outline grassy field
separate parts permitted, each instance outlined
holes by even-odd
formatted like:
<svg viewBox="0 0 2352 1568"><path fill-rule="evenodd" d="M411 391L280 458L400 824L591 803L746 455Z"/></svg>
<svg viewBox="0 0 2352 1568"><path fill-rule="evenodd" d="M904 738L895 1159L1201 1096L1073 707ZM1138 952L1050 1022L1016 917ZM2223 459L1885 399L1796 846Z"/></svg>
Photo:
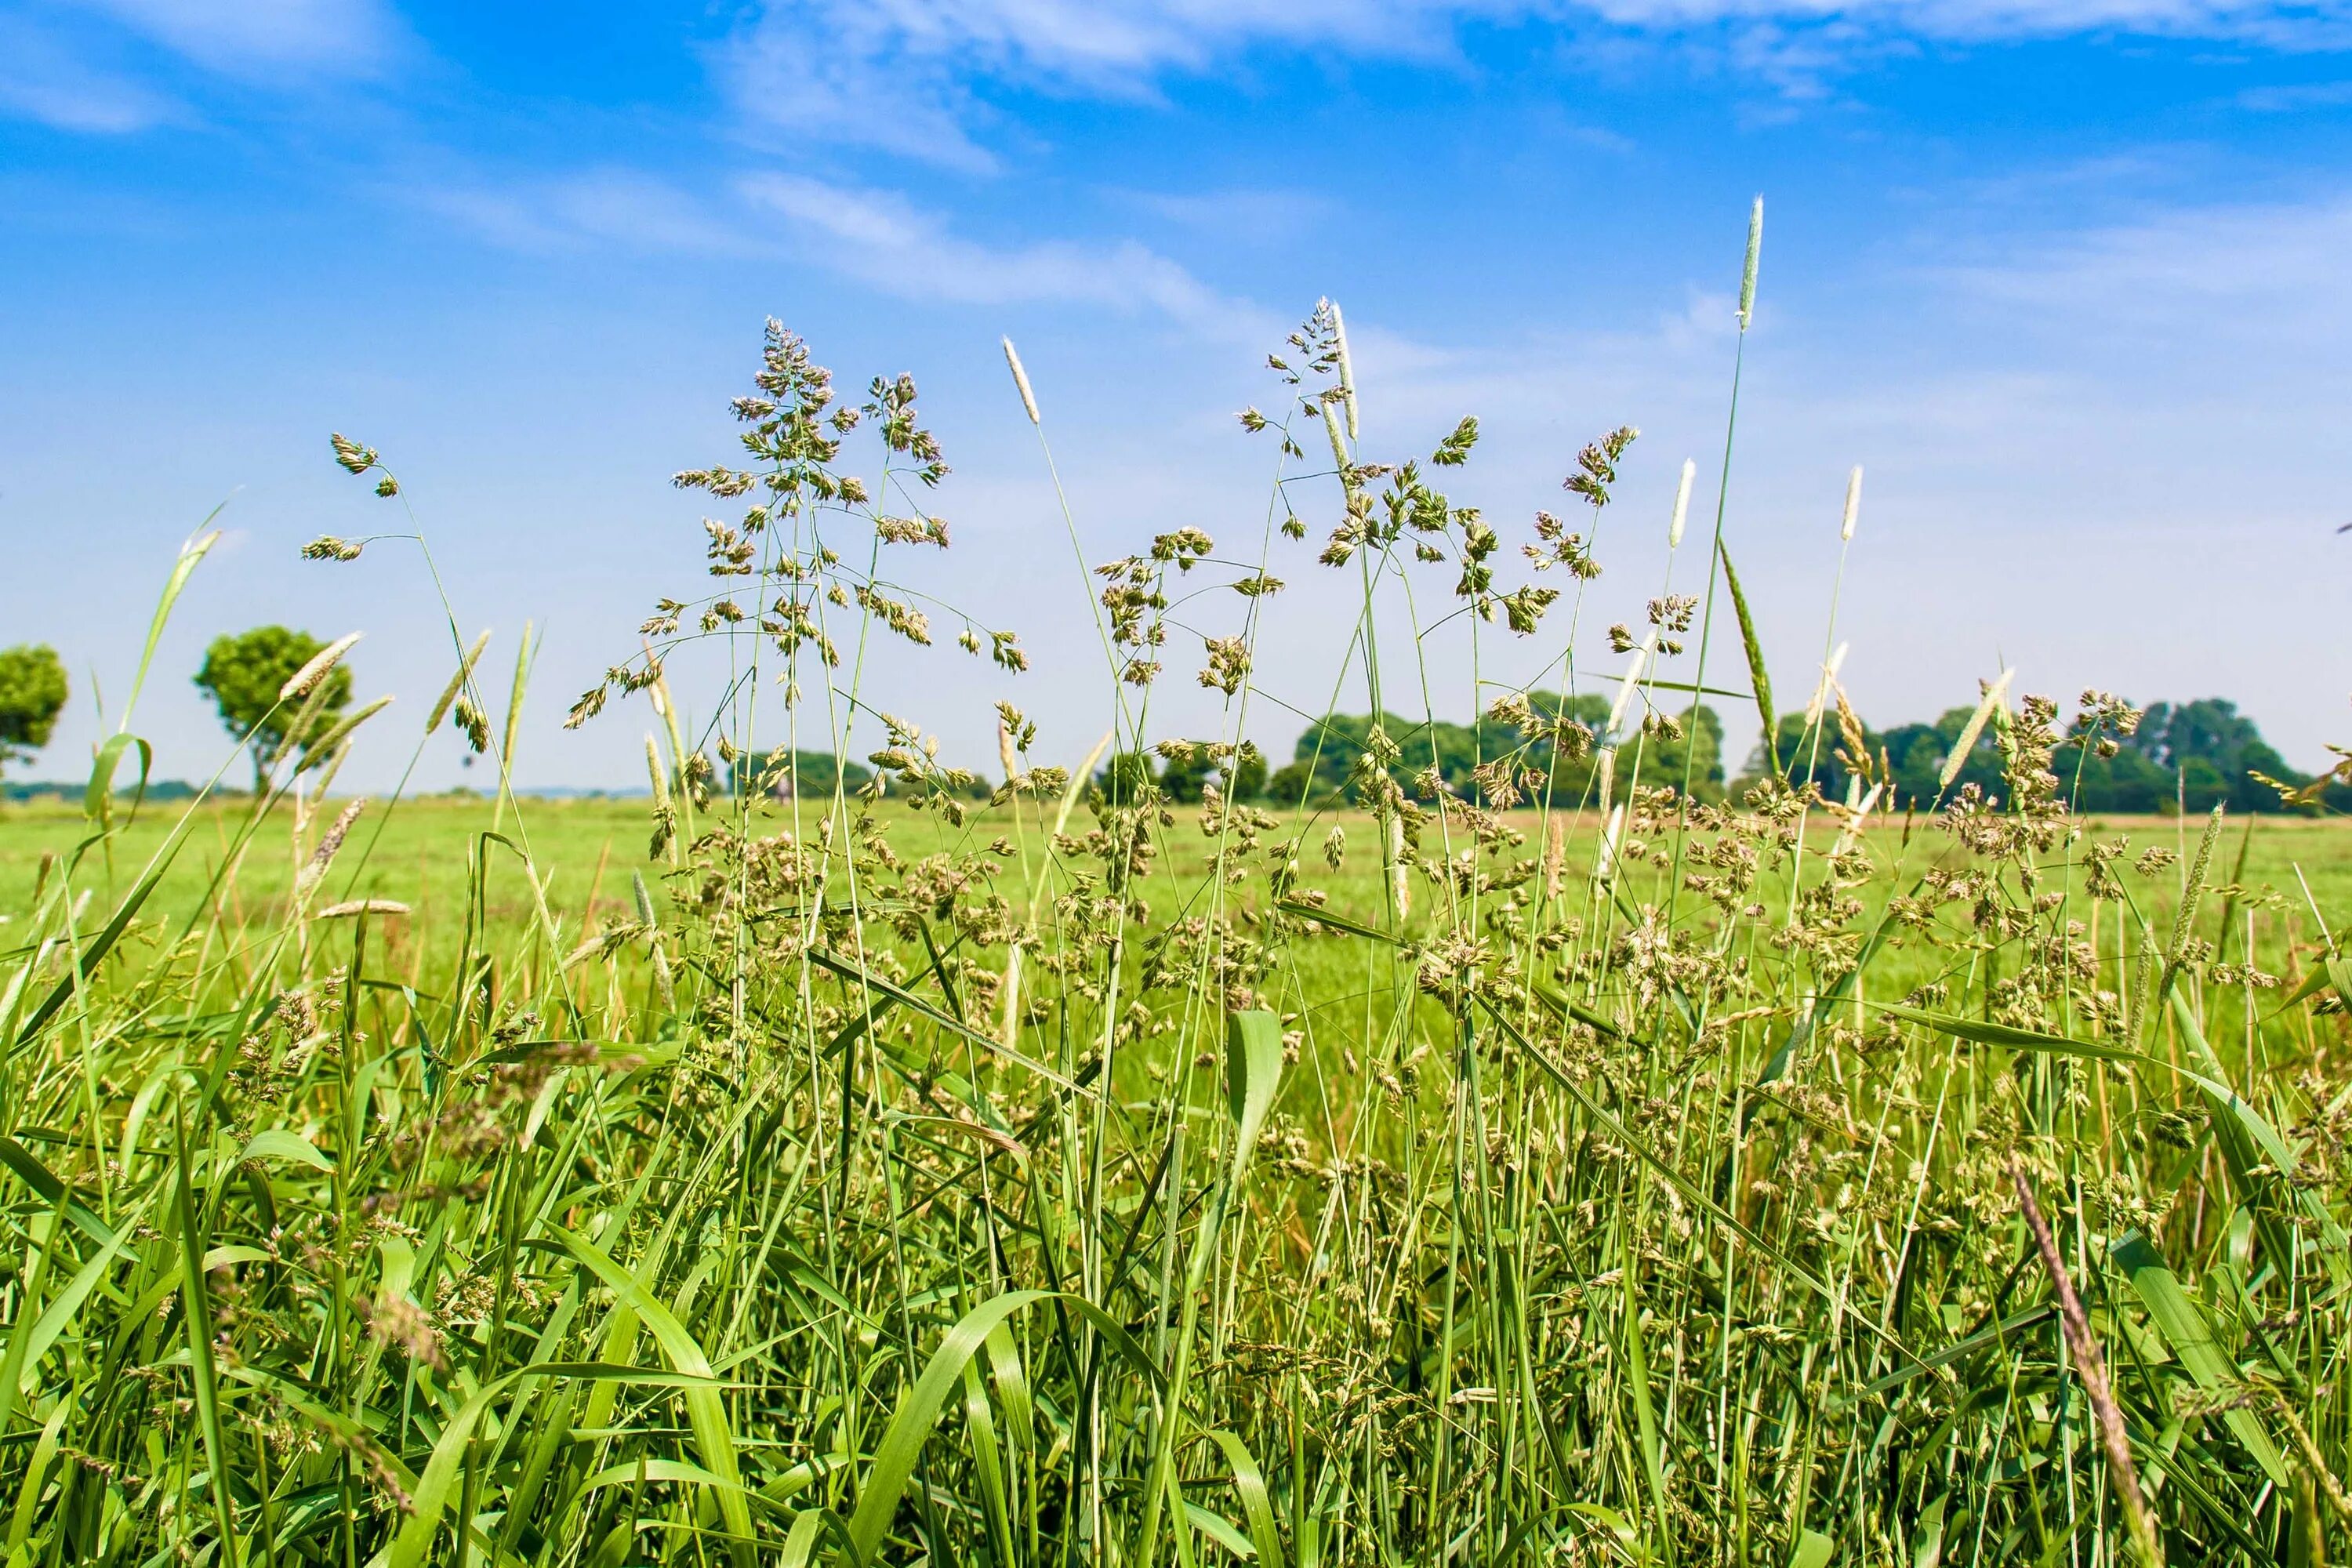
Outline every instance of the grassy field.
<svg viewBox="0 0 2352 1568"><path fill-rule="evenodd" d="M1602 725L1476 694L1528 747L1456 790L1389 764L1377 732L1339 815L1098 787L1003 712L1002 790L987 807L860 677L863 638L930 639L929 618L883 567L944 531L882 510L834 466L853 426L802 344L773 325L741 422L757 472L689 470L679 481L750 510L707 531L711 595L656 603L639 647L574 710L652 711L646 800L312 802L290 790L348 734L274 761L265 797L94 819L52 805L0 816L0 1563L142 1564L2318 1564L2352 1542L2352 968L2331 933L2352 919L2352 828L2315 818L2080 821L2063 795L2067 758L2135 721L2094 693L2076 716L1990 679L1954 755L1992 735L2002 788L1952 784L1900 813L1786 784L1709 805L1642 776L1636 761L1709 671L1706 628L1742 653L1767 733L1766 664L1720 542L1697 537L1706 598L1651 600L1648 634L1580 635L1583 594L1501 585L1496 531L1427 487L1475 437L1467 422L1417 468L1358 456L1344 341L1328 307L1301 329L1282 396L1279 500L1324 494L1328 582L1363 595L1349 668L1373 713L1437 637L1547 637L1617 673ZM1194 639L1234 754L1273 580L1186 529L1094 575L1120 750L1155 742L1144 697ZM775 691L860 721L889 795L751 808L708 790ZM901 481L937 464L906 382L877 381L862 416ZM517 727L453 649L452 711L499 778ZM1170 626L1172 582L1233 574L1229 635ZM700 656L727 681L711 735L679 736L669 689ZM1382 632L1379 584L1409 574L1471 613ZM1591 544L1547 517L1528 552L1588 584ZM1599 518L1625 430L1585 450L1570 483ZM1861 731L1825 678L1806 743ZM1536 749L1584 763L1578 799L1553 799ZM354 571L370 542L326 540L310 552ZM969 631L1013 671L1018 645Z"/></svg>
<svg viewBox="0 0 2352 1568"><path fill-rule="evenodd" d="M668 857L648 858L653 806L649 797L520 798L502 810L487 797L453 795L362 804L347 850L338 858L327 901L374 899L404 903L410 913L383 924L378 962L415 980L447 968L463 936L472 863L484 832L501 832L530 855L556 933L578 939L634 911L633 873L658 889L678 871ZM157 941L199 929L266 935L284 922L289 892L321 825L352 802L339 798L307 805L303 842L294 841L295 806L282 801L256 826L246 800L205 807L144 910L142 934ZM2352 826L2332 818L2273 816L2235 822L2219 849L2216 886L2242 889L2248 917L2244 933L2273 968L2308 959L2319 937L2311 910L2352 910ZM44 857L67 858L90 831L78 805L44 803L0 807L0 918L19 925L31 915ZM2171 875L2153 878L2142 892L2150 917L2169 919L2203 824L2198 817L2086 817L2081 826L2092 839L2172 851ZM85 863L74 885L100 909L117 901L181 819L173 811L151 809L127 824ZM1898 818L1869 838L1882 874L1861 889L1874 914L1890 891L1931 866L1961 864L1947 835L1915 821L1907 837ZM874 814L917 853L973 852L1017 827L1008 806L979 807L960 829L884 801ZM531 935L541 909L518 858L501 850L490 854L481 912L502 939ZM1334 827L1358 847L1377 844L1379 825L1361 810L1307 812L1264 802L1282 835L1318 853ZM1197 850L1171 833L1172 851L1139 881L1146 901L1178 910L1199 891L1199 871L1217 848L1205 836ZM1384 888L1378 857L1362 853L1318 880L1338 910L1358 919L1381 919ZM1592 812L1560 814L1564 863L1591 866L1600 828ZM1908 987L1936 965L1896 935L1882 972ZM760 837L793 830L792 805L766 802L749 820ZM1502 814L1511 830L1542 844L1546 818L1536 811ZM1807 846L1817 857L1833 845L1839 828L1827 819L1808 826ZM1661 893L1656 866L1626 873L1634 897ZM1236 902L1255 913L1269 901L1250 889ZM1019 874L1001 862L989 868L1012 884Z"/></svg>

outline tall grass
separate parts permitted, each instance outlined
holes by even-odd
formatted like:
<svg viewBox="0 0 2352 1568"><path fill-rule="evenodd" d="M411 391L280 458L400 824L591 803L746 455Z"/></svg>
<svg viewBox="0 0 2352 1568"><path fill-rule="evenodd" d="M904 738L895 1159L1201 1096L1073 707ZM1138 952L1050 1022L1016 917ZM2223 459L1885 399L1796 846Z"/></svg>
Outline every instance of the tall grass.
<svg viewBox="0 0 2352 1568"><path fill-rule="evenodd" d="M2326 910L2222 878L2218 816L2185 858L2088 834L2065 802L2063 748L2109 739L2128 710L1987 697L2010 783L1898 820L1774 784L1720 805L1643 770L1696 698L1723 581L1770 734L1765 660L1735 578L1729 436L1706 584L1656 600L1611 725L1596 735L1517 689L1462 697L1515 746L1464 798L1376 734L1347 807L1227 795L1181 807L1101 756L1169 745L1237 763L1253 699L1280 702L1252 661L1310 514L1330 533L1321 559L1360 595L1338 695L1439 710L1437 639L1556 638L1550 685L1601 686L1576 658L1624 430L1590 447L1572 483L1591 521L1543 521L1524 585L1496 528L1431 487L1475 441L1468 420L1417 466L1366 458L1339 313L1321 309L1276 357L1281 409L1247 415L1278 466L1261 538L1232 557L1191 529L1088 568L1116 728L1094 751L1004 708L1000 779L988 802L866 683L874 641L963 621L965 648L1020 669L1018 639L901 585L898 561L947 539L923 500L944 469L903 377L845 406L799 341L772 327L742 418L748 463L678 476L747 514L707 528L711 595L656 606L640 651L580 700L578 723L648 703L649 852L603 902L553 900L509 781L529 652L500 699L451 617L453 679L437 707L498 769L499 800L463 840L467 900L454 959L399 946L411 910L358 890L383 814L321 804L346 740L276 759L192 917L149 908L197 812L139 870L111 863L131 827L111 789L132 731L100 750L83 837L50 864L0 964L0 1559L15 1563L1931 1563L2319 1561L2348 1537L2347 983ZM730 784L806 748L872 755L887 787L783 799ZM1159 734L1150 699L1194 640L1225 724L1204 739ZM239 911L241 868L283 853L297 868L258 919ZM880 478L851 479L841 452L860 424L880 434ZM673 659L698 680L698 731L671 692ZM1832 691L1807 744L1843 743ZM324 540L312 553L348 563L378 542Z"/></svg>

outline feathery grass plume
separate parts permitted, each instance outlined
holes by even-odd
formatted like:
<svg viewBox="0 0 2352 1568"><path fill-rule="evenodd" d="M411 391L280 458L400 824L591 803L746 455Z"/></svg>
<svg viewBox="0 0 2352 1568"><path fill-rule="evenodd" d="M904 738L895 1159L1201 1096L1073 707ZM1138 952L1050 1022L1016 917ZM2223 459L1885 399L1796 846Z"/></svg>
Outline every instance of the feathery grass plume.
<svg viewBox="0 0 2352 1568"><path fill-rule="evenodd" d="M1618 751L1615 745L1601 747L1597 752L1595 776L1595 795L1598 809L1604 814L1610 811L1613 799L1613 786Z"/></svg>
<svg viewBox="0 0 2352 1568"><path fill-rule="evenodd" d="M1842 542L1850 542L1853 536L1858 518L1864 471L1861 465L1855 465L1851 471L1843 506L1841 534Z"/></svg>
<svg viewBox="0 0 2352 1568"><path fill-rule="evenodd" d="M1560 898L1563 889L1566 851L1566 825L1563 817L1553 816L1547 820L1543 860L1544 885L1547 898L1555 900Z"/></svg>
<svg viewBox="0 0 2352 1568"><path fill-rule="evenodd" d="M1850 643L1841 641L1822 667L1819 681L1804 712L1804 722L1808 728L1821 721L1833 689L1838 685L1841 669L1850 648Z"/></svg>
<svg viewBox="0 0 2352 1568"><path fill-rule="evenodd" d="M2143 1564L2159 1568L2164 1560L2156 1526L2139 1482L2120 1409L2116 1402L2099 1346L2092 1334L2086 1315L2050 1229L2038 1206L2022 1163L2012 1155L2009 1171L2038 1252L2052 1280L2060 1309L2060 1324L2079 1379L2097 1422L2109 1479L2131 1539Z"/></svg>
<svg viewBox="0 0 2352 1568"><path fill-rule="evenodd" d="M1625 818L1625 806L1621 803L1608 809L1605 826L1599 840L1596 876L1603 883L1613 879L1618 867L1618 847Z"/></svg>
<svg viewBox="0 0 2352 1568"><path fill-rule="evenodd" d="M1696 459L1686 459L1680 472L1670 523L1668 544L1670 551L1678 548L1684 535L1696 472Z"/></svg>
<svg viewBox="0 0 2352 1568"><path fill-rule="evenodd" d="M1014 745L1012 731L1006 720L1000 716L997 734L1000 761L1003 782L1009 784L1020 775L1019 761Z"/></svg>
<svg viewBox="0 0 2352 1568"><path fill-rule="evenodd" d="M1986 688L1978 706L1956 740L1938 776L1938 793L1948 791L1962 769L1995 710L2002 705L2015 672L2013 667L2003 671L1997 679Z"/></svg>
<svg viewBox="0 0 2352 1568"><path fill-rule="evenodd" d="M1357 394L1348 338L1341 309L1336 300L1328 301L1331 314L1339 384L1344 400L1347 433L1351 440L1360 437Z"/></svg>
<svg viewBox="0 0 2352 1568"><path fill-rule="evenodd" d="M294 673L280 688L278 698L281 701L289 701L308 694L316 683L323 678L364 634L355 631L345 635L322 648Z"/></svg>
<svg viewBox="0 0 2352 1568"><path fill-rule="evenodd" d="M1738 307L1738 322L1741 331L1745 331L1750 323L1758 278L1764 218L1764 198L1759 194L1753 202Z"/></svg>
<svg viewBox="0 0 2352 1568"><path fill-rule="evenodd" d="M1003 349L1027 416L1034 426L1041 424L1040 414L1031 384L1022 361L1011 339L1007 336L1002 339Z"/></svg>
<svg viewBox="0 0 2352 1568"><path fill-rule="evenodd" d="M486 628L462 656L460 663L432 709L424 731L429 736L436 731L456 702L491 637L491 631Z"/></svg>

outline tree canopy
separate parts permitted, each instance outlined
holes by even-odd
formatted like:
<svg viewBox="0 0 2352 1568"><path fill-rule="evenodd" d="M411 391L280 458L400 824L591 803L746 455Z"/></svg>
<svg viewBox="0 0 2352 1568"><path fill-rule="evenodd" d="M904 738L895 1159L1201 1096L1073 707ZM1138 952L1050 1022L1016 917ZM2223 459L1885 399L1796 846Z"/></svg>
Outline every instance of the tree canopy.
<svg viewBox="0 0 2352 1568"><path fill-rule="evenodd" d="M31 756L47 744L69 693L66 672L57 650L45 645L25 645L0 650L0 766Z"/></svg>
<svg viewBox="0 0 2352 1568"><path fill-rule="evenodd" d="M1590 732L1605 726L1611 702L1595 692L1575 696L1537 692L1527 699L1532 728L1490 717L1475 724L1415 721L1392 713L1381 714L1378 725L1399 753L1387 771L1409 793L1433 766L1449 790L1494 805L1494 794L1476 775L1482 766L1507 774L1512 789L1524 795L1547 782L1555 801L1580 799L1591 784L1598 759L1591 744L1560 745L1555 738L1568 721ZM1712 708L1701 706L1658 719L1622 739L1617 778L1683 787L1686 775L1692 793L1701 798L1719 798L1724 780L1721 720ZM1369 745L1375 721L1371 715L1332 714L1300 735L1292 761L1268 782L1268 794L1277 800L1323 800L1353 795L1355 772Z"/></svg>
<svg viewBox="0 0 2352 1568"><path fill-rule="evenodd" d="M280 626L265 626L239 634L220 636L211 643L194 683L213 700L228 732L251 747L257 791L264 784L268 762L289 743L290 728L310 712L305 734L291 736L292 745L304 749L334 724L350 702L353 680L348 665L340 663L321 679L310 699L281 702L279 693L287 682L328 645L308 634Z"/></svg>
<svg viewBox="0 0 2352 1568"><path fill-rule="evenodd" d="M2082 812L2152 813L2181 807L2201 813L2220 803L2239 813L2283 810L2278 792L2253 776L2258 773L2290 784L2308 782L2262 737L2256 725L2228 700L2214 697L2179 704L2158 702L2146 709L2134 733L2116 738L2112 756L2096 746L2063 746L2052 763L2063 795ZM1974 710L1963 706L1948 710L1932 723L1904 723L1881 731L1863 724L1864 738L1874 760L1883 752L1894 787L1894 804L1927 806L1938 797L1941 770ZM1810 778L1829 799L1844 797L1850 770L1834 713L1813 737L1801 714L1780 717L1778 747L1782 773L1795 783ZM1997 725L1988 724L1949 786L1953 792L1973 784L1998 797L2005 789ZM1748 758L1744 783L1761 777L1766 764L1760 745Z"/></svg>

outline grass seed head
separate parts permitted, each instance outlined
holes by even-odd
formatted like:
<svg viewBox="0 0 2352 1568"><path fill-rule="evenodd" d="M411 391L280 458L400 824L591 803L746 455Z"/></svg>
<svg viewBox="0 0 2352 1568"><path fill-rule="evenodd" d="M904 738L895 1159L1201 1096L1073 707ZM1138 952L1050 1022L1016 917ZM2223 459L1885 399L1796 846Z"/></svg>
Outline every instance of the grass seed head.
<svg viewBox="0 0 2352 1568"><path fill-rule="evenodd" d="M1003 352L1013 378L1025 412L1034 426L1041 424L1041 417L1031 384L1022 361L1008 335L1002 340Z"/></svg>
<svg viewBox="0 0 2352 1568"><path fill-rule="evenodd" d="M1696 466L1695 459L1686 459L1681 468L1671 517L1668 543L1670 551L1678 548L1685 533L1690 500L1695 480Z"/></svg>
<svg viewBox="0 0 2352 1568"><path fill-rule="evenodd" d="M278 698L281 702L293 700L305 696L328 674L363 634L352 631L322 648L295 672L280 688Z"/></svg>

